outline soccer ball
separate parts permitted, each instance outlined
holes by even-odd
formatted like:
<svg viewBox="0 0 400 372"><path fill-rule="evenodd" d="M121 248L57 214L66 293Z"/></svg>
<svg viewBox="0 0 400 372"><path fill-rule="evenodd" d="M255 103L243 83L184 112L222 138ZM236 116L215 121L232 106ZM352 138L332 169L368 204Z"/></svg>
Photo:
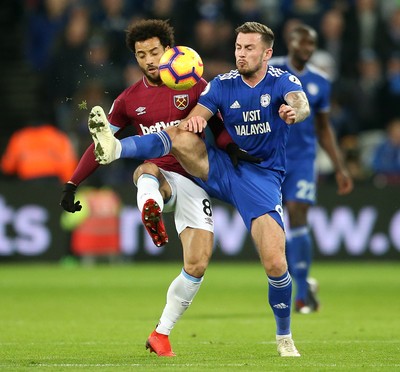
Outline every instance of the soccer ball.
<svg viewBox="0 0 400 372"><path fill-rule="evenodd" d="M168 49L163 55L160 60L159 67L160 77L164 84L170 88L176 90L183 90L188 89L195 85L200 79L203 73L203 63L201 58L197 52L191 48L184 46L175 46L175 47Z"/></svg>

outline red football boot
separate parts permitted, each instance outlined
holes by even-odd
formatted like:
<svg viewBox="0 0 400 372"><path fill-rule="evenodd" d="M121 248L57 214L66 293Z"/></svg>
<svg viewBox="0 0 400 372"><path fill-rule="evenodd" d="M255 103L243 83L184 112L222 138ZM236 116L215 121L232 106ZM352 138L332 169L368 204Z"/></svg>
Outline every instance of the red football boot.
<svg viewBox="0 0 400 372"><path fill-rule="evenodd" d="M157 202L152 199L148 199L145 203L143 207L142 214L142 220L146 228L154 243L158 248L168 243L168 237L162 218L162 213L160 208Z"/></svg>
<svg viewBox="0 0 400 372"><path fill-rule="evenodd" d="M167 357L172 357L177 355L172 351L168 336L158 333L154 330L150 335L147 340L146 343L146 349L150 349L150 353L152 352L156 353L160 358L160 356Z"/></svg>

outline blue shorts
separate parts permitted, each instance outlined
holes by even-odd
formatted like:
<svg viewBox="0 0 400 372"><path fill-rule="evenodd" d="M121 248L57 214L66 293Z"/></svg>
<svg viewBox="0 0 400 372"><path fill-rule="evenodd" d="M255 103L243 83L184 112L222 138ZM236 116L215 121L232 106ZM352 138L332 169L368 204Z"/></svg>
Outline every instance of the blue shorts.
<svg viewBox="0 0 400 372"><path fill-rule="evenodd" d="M196 178L195 180L201 187L205 189L210 196L228 203L234 206L240 214L248 230L250 231L252 220L265 214L269 214L284 230L281 187L281 183L283 178L280 172L267 169L256 164L243 161L240 161L237 169L233 166L227 153L221 150L207 144L208 157L209 163L209 174L206 182Z"/></svg>
<svg viewBox="0 0 400 372"><path fill-rule="evenodd" d="M293 160L287 161L286 170L286 175L282 185L283 204L290 201L296 201L312 205L315 204L316 198L316 173L313 159L302 159L300 160Z"/></svg>

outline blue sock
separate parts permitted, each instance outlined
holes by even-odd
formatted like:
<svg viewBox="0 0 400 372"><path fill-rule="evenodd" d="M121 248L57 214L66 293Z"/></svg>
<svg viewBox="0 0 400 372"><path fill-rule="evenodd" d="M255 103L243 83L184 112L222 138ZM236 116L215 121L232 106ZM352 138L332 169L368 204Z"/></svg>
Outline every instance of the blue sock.
<svg viewBox="0 0 400 372"><path fill-rule="evenodd" d="M172 144L171 140L169 136L164 130L160 132L154 133L146 135L138 136L132 136L124 138L120 140L122 148L121 154L120 158L132 158L146 160L144 159L149 159L158 158L168 154L171 150Z"/></svg>
<svg viewBox="0 0 400 372"><path fill-rule="evenodd" d="M307 296L308 286L307 281L312 259L312 241L310 235L309 229L306 225L298 228L291 229L291 239L287 241L286 248L286 252L290 273L296 284L296 300L301 300L305 302Z"/></svg>
<svg viewBox="0 0 400 372"><path fill-rule="evenodd" d="M272 277L268 276L269 288L269 303L273 311L275 317L277 328L277 335L287 335L291 333L290 328L291 305L292 287L292 283L290 275L287 270L286 273L279 277Z"/></svg>

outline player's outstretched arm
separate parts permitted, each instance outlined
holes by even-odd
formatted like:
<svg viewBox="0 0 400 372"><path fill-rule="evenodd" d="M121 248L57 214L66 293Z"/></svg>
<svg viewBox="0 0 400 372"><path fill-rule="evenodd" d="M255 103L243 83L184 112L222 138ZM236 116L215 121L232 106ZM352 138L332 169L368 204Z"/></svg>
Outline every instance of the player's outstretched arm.
<svg viewBox="0 0 400 372"><path fill-rule="evenodd" d="M73 213L80 211L82 208L80 201L75 201L75 194L80 183L89 177L99 166L95 159L93 151L95 146L92 143L87 149L79 161L78 165L70 179L66 184L64 184L60 201L60 205L65 211Z"/></svg>
<svg viewBox="0 0 400 372"><path fill-rule="evenodd" d="M309 116L310 112L309 102L304 92L291 92L287 94L286 99L287 105L281 105L279 109L279 116L288 124L292 124L297 123L302 121Z"/></svg>
<svg viewBox="0 0 400 372"><path fill-rule="evenodd" d="M201 105L197 104L191 111L187 117L180 122L179 128L195 133L202 133L207 125L207 121L211 118L213 114L207 109Z"/></svg>

